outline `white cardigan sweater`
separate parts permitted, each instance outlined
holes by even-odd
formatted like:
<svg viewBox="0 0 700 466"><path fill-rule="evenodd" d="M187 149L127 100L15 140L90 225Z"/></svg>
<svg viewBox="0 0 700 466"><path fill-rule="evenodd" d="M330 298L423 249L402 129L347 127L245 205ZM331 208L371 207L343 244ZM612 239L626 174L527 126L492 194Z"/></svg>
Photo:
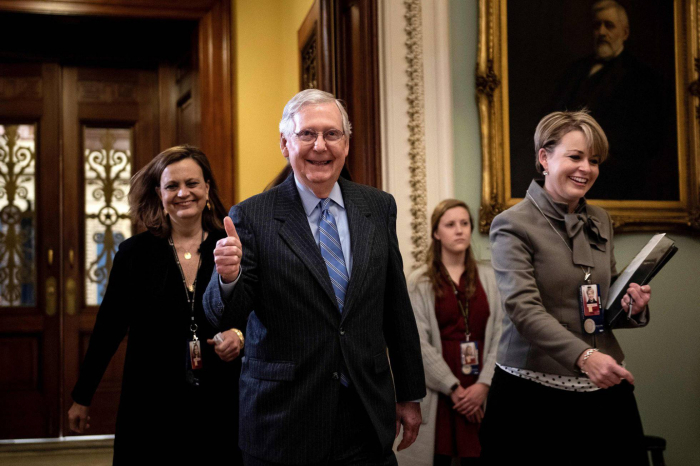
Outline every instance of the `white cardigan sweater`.
<svg viewBox="0 0 700 466"><path fill-rule="evenodd" d="M420 337L423 363L425 371L427 394L421 403L422 423L417 440L412 446L396 454L400 466L430 466L433 462L438 392L449 396L451 387L459 381L443 359L440 333L435 312L435 298L431 283L425 273L428 267L424 265L410 274L408 280L408 289ZM487 298L490 314L486 327L482 370L479 375L478 382L490 386L494 371L503 318L502 305L493 270L489 262L477 263L479 277ZM402 432L395 444L395 449L401 438Z"/></svg>

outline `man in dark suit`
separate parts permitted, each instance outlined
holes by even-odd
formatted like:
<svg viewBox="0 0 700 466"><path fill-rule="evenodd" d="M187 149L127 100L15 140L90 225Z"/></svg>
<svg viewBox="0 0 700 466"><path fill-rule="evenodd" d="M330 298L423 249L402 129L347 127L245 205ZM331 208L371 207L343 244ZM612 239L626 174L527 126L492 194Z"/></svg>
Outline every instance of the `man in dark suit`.
<svg viewBox="0 0 700 466"><path fill-rule="evenodd" d="M240 443L247 465L306 464L397 464L391 446L402 424L405 430L400 449L414 442L421 420L418 401L426 394L418 334L405 283L396 233L396 205L391 195L338 177L349 151L350 124L343 106L330 94L314 89L299 92L285 107L280 126L280 145L294 172L281 185L234 206L225 222L230 237L220 241L215 250L216 271L204 297L205 311L212 324L225 328L233 316L249 315L240 387Z"/></svg>
<svg viewBox="0 0 700 466"><path fill-rule="evenodd" d="M599 179L588 194L588 198L631 200L678 200L678 181L677 148L675 136L675 107L673 103L673 93L654 69L641 62L624 47L631 31L625 8L613 0L601 0L592 5L594 54L576 61L568 67L559 80L553 96L554 103L546 112L587 108L603 129L609 141L610 155L601 169Z"/></svg>

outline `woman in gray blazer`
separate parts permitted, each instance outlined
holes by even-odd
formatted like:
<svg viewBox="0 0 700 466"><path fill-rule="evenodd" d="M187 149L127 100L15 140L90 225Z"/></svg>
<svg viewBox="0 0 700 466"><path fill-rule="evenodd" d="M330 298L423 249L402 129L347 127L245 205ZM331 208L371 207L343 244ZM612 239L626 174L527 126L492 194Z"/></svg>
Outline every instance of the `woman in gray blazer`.
<svg viewBox="0 0 700 466"><path fill-rule="evenodd" d="M633 392L634 377L623 365L624 355L611 329L604 324L603 313L594 316L584 315L585 288L595 286L604 303L611 283L617 274L613 245L612 219L604 209L588 204L584 197L597 178L600 165L608 155L608 142L603 130L589 114L580 112L554 112L541 120L535 132L536 165L545 180L532 182L523 201L494 218L490 234L492 260L505 313L495 372L481 433L482 455L488 464L506 464L510 461L530 458L539 464L646 464L642 426ZM631 317L617 322L616 327L641 327L648 322L649 287L632 284L621 302L625 309L631 309Z"/></svg>
<svg viewBox="0 0 700 466"><path fill-rule="evenodd" d="M436 206L431 219L431 242L426 263L412 273L408 279L408 288L420 338L423 363L425 371L427 394L421 403L423 421L418 438L412 446L396 454L400 466L420 466L450 464L453 457L459 457L463 465L477 465L480 452L478 433L486 399L495 367L497 349L503 317L493 269L490 264L477 262L471 249L472 218L466 203L455 199L446 199Z"/></svg>

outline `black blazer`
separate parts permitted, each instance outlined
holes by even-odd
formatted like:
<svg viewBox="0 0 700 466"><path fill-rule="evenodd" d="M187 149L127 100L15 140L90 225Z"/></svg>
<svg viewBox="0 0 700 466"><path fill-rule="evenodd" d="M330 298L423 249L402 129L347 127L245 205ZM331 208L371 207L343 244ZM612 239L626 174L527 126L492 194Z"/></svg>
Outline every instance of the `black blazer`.
<svg viewBox="0 0 700 466"><path fill-rule="evenodd" d="M149 462L201 461L240 464L234 460L240 453L226 444L237 435L237 426L229 420L237 417L237 381L241 361L222 362L205 340L216 333L203 314L201 300L214 267L213 252L216 241L223 236L222 232L212 232L200 247L202 261L197 279L195 319L202 344L203 367L200 375L201 387L192 387L186 383L186 363L191 311L187 301L181 275L167 240L145 232L123 241L115 257L106 293L99 310L87 352L72 397L78 404L89 405L111 359L127 333L128 338L120 401L116 424L114 464ZM97 411L92 416L104 414Z"/></svg>
<svg viewBox="0 0 700 466"><path fill-rule="evenodd" d="M340 389L338 375L344 366L370 418L385 453L390 453L395 433L395 402L421 399L426 393L418 333L407 291L396 234L396 204L389 194L341 179L339 181L348 215L353 262L343 315L339 313L326 266L312 235L293 176L279 186L232 207L230 214L243 245L242 274L228 303L222 303L218 274L214 273L204 298L205 312L213 324L226 327L230 319L249 314L240 390L240 447L257 458L280 463L308 464L321 461L329 454Z"/></svg>

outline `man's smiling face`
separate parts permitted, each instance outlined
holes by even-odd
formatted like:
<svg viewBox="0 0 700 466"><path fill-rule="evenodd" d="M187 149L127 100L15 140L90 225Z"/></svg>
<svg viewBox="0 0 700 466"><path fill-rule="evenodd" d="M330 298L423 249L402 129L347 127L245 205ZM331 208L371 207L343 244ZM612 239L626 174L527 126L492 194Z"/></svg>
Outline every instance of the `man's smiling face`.
<svg viewBox="0 0 700 466"><path fill-rule="evenodd" d="M339 177L349 151L349 142L346 135L336 142L327 142L319 135L314 142L306 143L300 140L296 135L291 135L281 135L281 148L284 156L288 158L297 179L315 193L317 197L324 198L328 196L334 184ZM340 111L334 102L319 104L310 104L303 107L294 115L293 120L295 124L294 133L309 130L317 133L321 133L334 129L342 132L343 125Z"/></svg>

